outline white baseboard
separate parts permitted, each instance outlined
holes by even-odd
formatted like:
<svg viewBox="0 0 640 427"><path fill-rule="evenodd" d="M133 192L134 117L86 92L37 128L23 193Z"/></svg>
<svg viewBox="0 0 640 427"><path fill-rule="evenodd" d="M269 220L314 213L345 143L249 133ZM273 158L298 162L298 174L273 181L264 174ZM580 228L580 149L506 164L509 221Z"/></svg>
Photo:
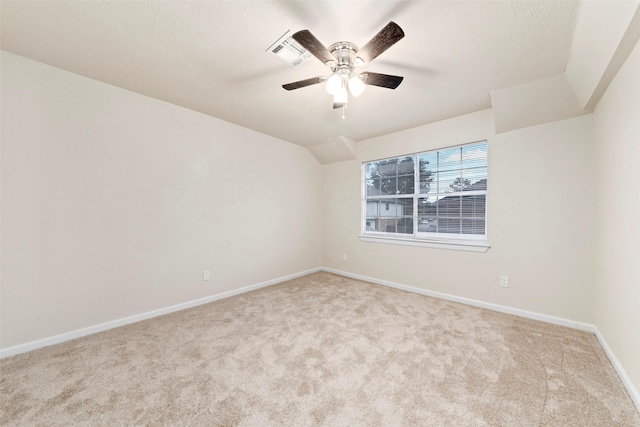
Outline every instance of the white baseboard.
<svg viewBox="0 0 640 427"><path fill-rule="evenodd" d="M64 342L114 328L174 312L190 308L247 292L279 283L316 272L321 270L321 268L316 268L266 281L210 296L143 313L64 333L2 349L0 349L0 358L3 358L27 352L48 346Z"/></svg>
<svg viewBox="0 0 640 427"><path fill-rule="evenodd" d="M469 305L540 321L593 333L598 340L612 364L635 405L640 412L640 394L626 371L615 355L598 329L595 325L528 311L466 298L459 297L452 295L423 289L388 281L373 278L330 268L323 268L320 270L351 278L365 281L402 290L436 298L457 302Z"/></svg>
<svg viewBox="0 0 640 427"><path fill-rule="evenodd" d="M619 361L596 326L594 326L595 331L594 333L621 380L639 412L640 412L640 393L633 383L627 371Z"/></svg>

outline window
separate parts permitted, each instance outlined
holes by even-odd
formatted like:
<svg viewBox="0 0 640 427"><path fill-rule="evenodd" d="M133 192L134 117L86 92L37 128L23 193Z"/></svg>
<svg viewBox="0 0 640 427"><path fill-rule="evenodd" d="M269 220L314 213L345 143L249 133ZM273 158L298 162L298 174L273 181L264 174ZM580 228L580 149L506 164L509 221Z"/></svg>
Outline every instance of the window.
<svg viewBox="0 0 640 427"><path fill-rule="evenodd" d="M363 163L362 237L408 241L421 242L448 242L459 245L466 241L473 246L486 246L487 145L485 141L404 156Z"/></svg>

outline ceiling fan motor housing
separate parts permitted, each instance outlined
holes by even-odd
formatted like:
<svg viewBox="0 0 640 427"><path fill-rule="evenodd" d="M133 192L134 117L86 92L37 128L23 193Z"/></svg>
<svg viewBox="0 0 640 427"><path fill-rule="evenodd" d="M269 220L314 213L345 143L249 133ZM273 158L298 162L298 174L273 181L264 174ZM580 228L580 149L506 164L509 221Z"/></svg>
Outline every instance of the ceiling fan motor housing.
<svg viewBox="0 0 640 427"><path fill-rule="evenodd" d="M328 49L336 59L336 62L332 64L330 62L326 64L334 71L345 68L352 71L354 67L363 63L362 59L357 57L358 47L353 43L346 41L342 41L332 44Z"/></svg>

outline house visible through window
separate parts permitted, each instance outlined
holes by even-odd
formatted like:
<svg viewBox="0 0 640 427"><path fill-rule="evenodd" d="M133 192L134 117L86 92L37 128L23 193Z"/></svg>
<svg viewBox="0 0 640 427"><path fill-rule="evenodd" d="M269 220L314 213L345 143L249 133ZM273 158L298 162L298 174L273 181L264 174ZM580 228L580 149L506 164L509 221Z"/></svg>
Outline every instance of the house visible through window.
<svg viewBox="0 0 640 427"><path fill-rule="evenodd" d="M487 141L470 144L363 163L363 203L362 234L373 236L394 236L407 239L464 240L486 240L487 150Z"/></svg>

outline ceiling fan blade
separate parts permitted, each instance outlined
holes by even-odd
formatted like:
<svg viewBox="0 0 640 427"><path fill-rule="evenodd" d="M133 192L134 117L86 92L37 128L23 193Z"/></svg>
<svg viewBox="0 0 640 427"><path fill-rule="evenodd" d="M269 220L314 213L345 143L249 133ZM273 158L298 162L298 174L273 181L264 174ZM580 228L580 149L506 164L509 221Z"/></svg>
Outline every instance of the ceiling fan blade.
<svg viewBox="0 0 640 427"><path fill-rule="evenodd" d="M395 22L391 21L365 45L357 52L357 57L361 58L366 63L371 61L389 48L405 36L404 32Z"/></svg>
<svg viewBox="0 0 640 427"><path fill-rule="evenodd" d="M334 102L333 105L333 109L336 109L344 107L345 103L338 103Z"/></svg>
<svg viewBox="0 0 640 427"><path fill-rule="evenodd" d="M369 72L361 73L360 77L365 84L370 85L382 87L392 89L396 89L400 84L403 80L403 77L391 75L375 73Z"/></svg>
<svg viewBox="0 0 640 427"><path fill-rule="evenodd" d="M326 64L331 61L336 61L336 59L326 47L308 30L302 30L293 34L292 38L297 41L300 45L306 49L323 63Z"/></svg>
<svg viewBox="0 0 640 427"><path fill-rule="evenodd" d="M307 79L286 84L282 85L283 88L287 90L292 90L320 83L326 79L326 78L322 76L317 76L319 77L315 77Z"/></svg>

